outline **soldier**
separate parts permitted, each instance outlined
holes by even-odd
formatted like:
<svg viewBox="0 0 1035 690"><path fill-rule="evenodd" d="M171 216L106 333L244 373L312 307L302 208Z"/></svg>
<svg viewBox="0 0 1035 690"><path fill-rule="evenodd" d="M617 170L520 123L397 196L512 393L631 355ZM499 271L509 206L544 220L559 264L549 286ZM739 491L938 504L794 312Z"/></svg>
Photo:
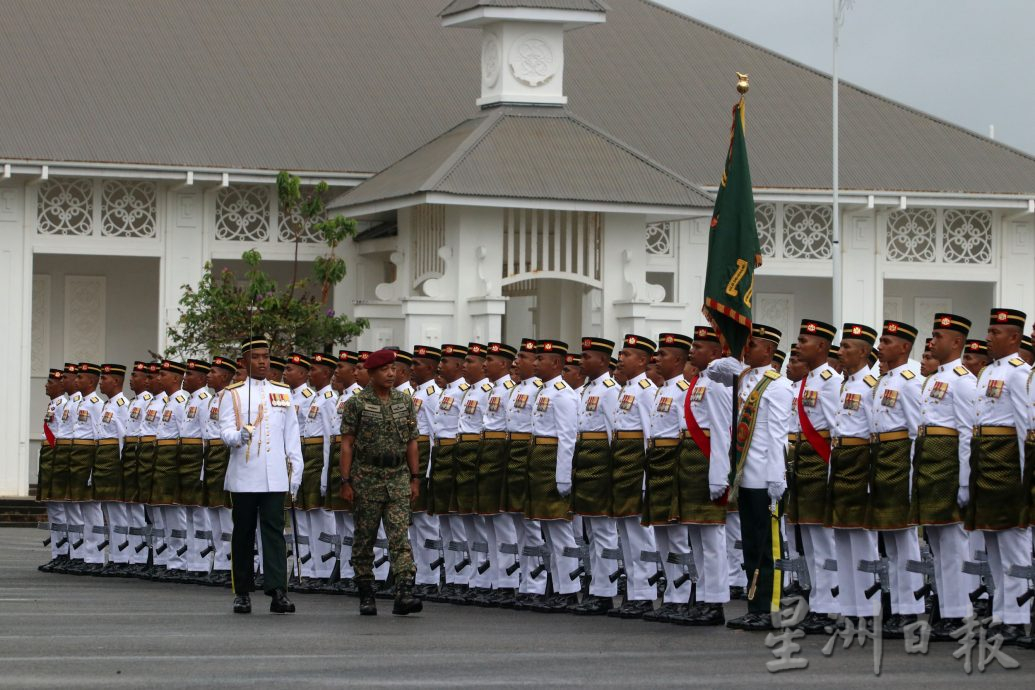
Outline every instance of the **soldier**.
<svg viewBox="0 0 1035 690"><path fill-rule="evenodd" d="M626 379L619 396L619 403L615 412L614 433L611 449L611 517L616 518L627 576L626 603L611 611L607 615L631 619L638 618L653 608L652 603L657 595L656 587L648 582L652 573L641 557L642 552L656 552L656 546L652 529L641 524L645 456L650 426L650 419L656 387L646 376L647 366L656 349L655 342L638 335L629 334L624 337L619 367Z"/></svg>
<svg viewBox="0 0 1035 690"><path fill-rule="evenodd" d="M790 421L788 427L788 441L786 462L788 478L790 477L800 435L800 426L797 410L797 400L801 382L808 374L808 368L799 357L798 346L796 342L790 347L789 356L786 365L786 376L792 387L793 394ZM788 522L786 512L781 517L788 547L788 553L796 554L804 560L804 555L801 544L802 540L798 538L799 527ZM807 595L806 591L801 586L793 573L787 573L787 584L785 589L787 595ZM732 541L733 535L727 527L728 548ZM746 588L746 574L742 581L742 586ZM731 573L731 582L740 583L734 579Z"/></svg>
<svg viewBox="0 0 1035 690"><path fill-rule="evenodd" d="M727 627L745 630L772 630L772 612L779 610L782 578L774 563L774 551L779 552L780 533L779 506L787 487L785 469L786 441L793 395L790 383L772 368L772 356L781 337L778 329L755 323L744 351L744 363L749 369L737 375L740 367L731 357L718 360L708 367L704 374L724 384L732 385L735 375L741 376L739 391L739 409L730 494L740 507L744 559L749 575L748 614L726 622Z"/></svg>
<svg viewBox="0 0 1035 690"><path fill-rule="evenodd" d="M917 530L909 528L910 464L912 444L920 424L920 397L922 379L914 373L907 358L918 332L913 326L898 321L886 321L879 342L879 357L887 372L874 388L871 400L871 453L869 490L866 513L866 528L878 531L888 558L891 592L891 616L884 619L883 635L894 639L901 638L905 626L915 622L918 614L924 611L924 602L915 598L912 593L921 585L919 574L906 571L908 560L920 560Z"/></svg>
<svg viewBox="0 0 1035 690"><path fill-rule="evenodd" d="M269 342L262 336L251 336L241 347L248 373L246 382L229 386L224 392L219 414L221 439L232 448L224 488L231 493L233 525L231 555L235 613L251 613L250 592L254 590L253 552L257 522L261 533L265 593L271 596L270 612L275 613L293 613L296 606L287 598L286 547L284 536L284 512L285 490L291 495L296 494L301 483L302 461L297 417L291 405L289 389L285 384L268 381L269 361Z"/></svg>
<svg viewBox="0 0 1035 690"><path fill-rule="evenodd" d="M487 546L483 521L477 514L477 498L478 458L484 425L484 415L492 386L485 374L487 346L473 342L468 345L467 355L464 361L464 377L469 386L462 397L457 432L457 441L454 451L454 487L449 510L462 517L469 550L477 542ZM473 569L470 578L468 595L473 599L484 598L489 593L488 569L483 565L489 554L479 549L470 553Z"/></svg>
<svg viewBox="0 0 1035 690"><path fill-rule="evenodd" d="M962 626L968 603L966 586L960 565L969 558L966 534L962 526L962 509L969 497L970 455L977 379L962 365L961 356L971 323L968 319L952 314L935 314L930 352L939 365L923 384L920 405L921 426L914 442L910 524L923 526L926 540L930 546L935 568L934 575L941 618L931 630L932 640L951 641L953 632Z"/></svg>
<svg viewBox="0 0 1035 690"><path fill-rule="evenodd" d="M52 568L52 572L77 572L83 564L80 560L74 559L72 545L79 537L72 530L77 525L81 525L81 511L77 511L73 505L69 503L69 458L72 448L72 433L76 420L76 411L82 396L76 384L78 369L77 364L65 363L63 370L62 382L64 386L65 399L57 416L57 421L54 429L55 445L51 486L51 495L53 500L61 504L64 517L62 536L57 541L59 548L64 548L66 558Z"/></svg>
<svg viewBox="0 0 1035 690"><path fill-rule="evenodd" d="M205 535L210 533L207 511L203 511L204 491L202 476L204 456L203 430L205 423L204 411L208 409L212 395L207 388L207 379L211 366L208 362L197 359L187 359L182 389L189 395L180 429L180 443L178 461L177 511L186 527L186 541L187 551L185 555L186 581L207 585L210 568L209 559L203 555L211 542Z"/></svg>
<svg viewBox="0 0 1035 690"><path fill-rule="evenodd" d="M979 376L982 369L989 364L988 349L985 341L976 339L967 339L962 358L962 363L975 377Z"/></svg>
<svg viewBox="0 0 1035 690"><path fill-rule="evenodd" d="M373 548L379 524L383 521L386 527L393 570L397 579L393 614L404 615L422 610L422 603L412 592L415 571L407 535L411 502L419 492L420 484L416 439L418 435L415 409L411 398L393 389L395 382L394 351L381 350L367 357L364 367L370 374L370 385L347 402L342 420L341 465L343 499L355 504L356 534L354 556L361 615L376 615L376 601L374 597Z"/></svg>
<svg viewBox="0 0 1035 690"><path fill-rule="evenodd" d="M303 512L320 504L320 479L324 456L324 443L325 431L323 418L319 416L320 405L315 392L308 384L312 363L308 355L292 352L285 359L282 382L290 388L291 403L299 424L303 465L298 503L291 518L298 543L294 544L302 571L294 591L305 593L315 592L318 584L314 581L315 553L315 543L319 533L311 534L308 513Z"/></svg>
<svg viewBox="0 0 1035 690"><path fill-rule="evenodd" d="M53 500L52 485L56 444L55 432L64 406L67 401L67 396L64 391L63 374L62 369L50 369L45 386L45 390L48 397L48 408L44 418L45 437L40 449L36 500L45 503L50 532L51 561L37 568L42 572L50 572L55 566L64 565L67 561L65 544L62 529L66 523L64 503Z"/></svg>
<svg viewBox="0 0 1035 690"><path fill-rule="evenodd" d="M830 453L830 436L840 398L840 386L843 379L827 362L829 347L837 332L834 326L812 319L804 319L801 324L798 342L798 359L810 370L799 386L796 405L800 434L791 466L787 511L788 524L799 525L802 541L801 547L813 586L809 600L810 611L801 628L810 634L822 633L826 625L830 625L829 615L840 613L832 592L837 580L825 566L826 561L835 557L832 530L823 527Z"/></svg>
<svg viewBox="0 0 1035 690"><path fill-rule="evenodd" d="M528 495L524 512L526 519L539 521L550 553L550 566L554 592L553 596L533 606L533 610L544 612L558 612L578 603L579 579L570 577L579 567L577 559L567 555L576 547L568 500L572 485L572 459L577 433L578 397L561 376L568 347L562 340L539 340L536 347L536 374L544 384L537 398L532 418L532 444L528 457Z"/></svg>
<svg viewBox="0 0 1035 690"><path fill-rule="evenodd" d="M833 529L836 558L839 565L836 575L839 590L838 599L842 614L857 623L872 616L872 605L864 596L872 581L872 577L857 568L861 561L874 561L878 559L877 534L866 528L866 499L869 489L870 443L873 390L878 380L870 374L869 353L877 339L876 330L863 324L844 323L840 351L844 380L841 386L840 403L835 415L824 521L825 526Z"/></svg>
<svg viewBox="0 0 1035 690"><path fill-rule="evenodd" d="M287 364L287 360L282 357L271 355L270 358L268 382L277 383L283 382L283 377Z"/></svg>
<svg viewBox="0 0 1035 690"><path fill-rule="evenodd" d="M772 365L775 371L781 372L783 369L784 363L786 359L786 353L782 350L778 349L774 352L773 359L773 363Z"/></svg>
<svg viewBox="0 0 1035 690"><path fill-rule="evenodd" d="M689 385L682 375L691 345L691 337L675 333L662 333L659 337L659 347L656 355L658 375L663 379L652 404L649 446L645 461L646 479L643 502L642 525L652 526L667 577L662 606L643 615L644 620L668 622L687 613L692 585L683 575L690 557L689 529L680 522L680 466L687 435L684 405ZM720 553L725 555L725 542L716 542L706 556L712 563ZM728 600L728 585L723 577L721 583L713 583L715 593L721 585L721 601ZM706 475L701 485L709 484ZM719 571L725 575L725 566Z"/></svg>
<svg viewBox="0 0 1035 690"><path fill-rule="evenodd" d="M839 357L840 349L839 345L831 344L828 352L827 363L836 373L843 374Z"/></svg>
<svg viewBox="0 0 1035 690"><path fill-rule="evenodd" d="M191 463L196 452L200 450L200 436L181 444L181 435L187 431L187 406L190 394L181 388L187 365L166 359L161 362L158 378L167 397L157 424L155 458L149 503L161 514L167 555L165 573L156 579L160 581L180 581L186 578L186 541L187 531L186 510L177 504L179 497L179 469L181 445L186 449L185 460ZM201 432L195 423L196 431Z"/></svg>
<svg viewBox="0 0 1035 690"><path fill-rule="evenodd" d="M390 348L396 352L396 361L394 365L396 369L396 390L412 397L415 390L412 381L412 368L414 361L413 354L398 348Z"/></svg>
<svg viewBox="0 0 1035 690"><path fill-rule="evenodd" d="M1033 342L1032 338L1026 335L1022 335L1020 347L1018 354L1021 359L1030 366L1035 362L1035 345Z"/></svg>
<svg viewBox="0 0 1035 690"><path fill-rule="evenodd" d="M129 557L132 564L129 574L137 576L144 575L148 569L147 564L150 555L146 538L147 522L144 503L140 498L139 473L140 434L146 411L153 397L152 393L148 390L148 363L140 360L134 362L133 369L130 375L130 387L135 395L129 406L122 452L122 472L119 500L123 503L129 527Z"/></svg>
<svg viewBox="0 0 1035 690"><path fill-rule="evenodd" d="M615 345L613 341L596 337L582 337L581 371L587 381L582 391L578 414L578 438L573 459L572 510L581 517L588 537L590 580L588 595L577 605L570 608L577 615L605 615L613 606L613 599L617 594L618 561L609 555L616 553L619 545L616 521L609 515L611 498L609 460L615 413L620 389L611 376L609 361Z"/></svg>
<svg viewBox="0 0 1035 690"><path fill-rule="evenodd" d="M340 544L338 563L339 582L335 584L334 590L350 594L355 594L354 573L352 562L352 546L354 542L354 522L351 505L342 498L340 464L335 459L340 457L340 424L346 401L361 390L355 379L355 373L359 360L356 352L340 349L332 387L341 390L334 409L335 435L332 440L332 452L328 472L327 492L324 505L332 513L335 524L336 541Z"/></svg>
<svg viewBox="0 0 1035 690"><path fill-rule="evenodd" d="M360 350L357 354L357 362L358 366L355 369L356 383L361 389L366 388L369 383L369 372L364 366L371 353L370 351Z"/></svg>
<svg viewBox="0 0 1035 690"><path fill-rule="evenodd" d="M1021 605L1017 600L1025 591L1025 579L1006 575L1013 566L1030 566L1032 545L1028 520L1023 519L1028 497L1023 490L1022 471L1024 441L1030 418L1027 385L1031 368L1018 355L1026 315L1018 310L1003 308L992 308L986 343L992 361L978 376L969 494L964 520L966 529L982 532L995 588L992 613L995 619L1003 622L988 630L991 635L1001 634L1005 645L1015 644L1024 634L1024 626L1030 619L1030 600Z"/></svg>
<svg viewBox="0 0 1035 690"><path fill-rule="evenodd" d="M430 567L439 555L437 549L426 547L428 541L441 541L438 516L428 513L429 484L428 480L431 455L431 442L434 436L434 417L442 391L435 382L435 375L441 355L440 348L429 345L416 345L414 349L413 377L418 382L412 398L416 411L418 430L417 444L419 461L418 473L421 478L421 488L411 505L412 514L411 518L410 535L416 569L415 594L424 598L437 595L440 578L438 570Z"/></svg>
<svg viewBox="0 0 1035 690"><path fill-rule="evenodd" d="M486 542L488 549L486 575L494 591L492 595L475 601L478 605L497 606L504 599L513 600L519 583L519 573L504 566L503 545L510 545L511 556L507 557L507 566L511 566L518 550L518 535L513 519L501 512L505 475L509 458L507 440L507 403L516 386L510 377L509 370L518 350L499 342L489 342L486 360L486 374L492 386L486 401L481 445L478 457L476 503L480 532L477 540Z"/></svg>
<svg viewBox="0 0 1035 690"><path fill-rule="evenodd" d="M166 541L168 536L162 510L151 503L151 498L157 450L157 432L163 411L169 398L159 377L161 366L159 362L149 362L147 366L146 384L152 396L145 409L143 422L140 427L137 468L138 476L138 495L140 502L144 504L147 519L151 527L151 539L150 560L152 568L141 572L141 577L153 579L164 576L169 555L169 551Z"/></svg>
<svg viewBox="0 0 1035 690"><path fill-rule="evenodd" d="M332 558L334 547L328 540L336 535L335 517L324 508L326 496L330 489L329 480L329 468L331 463L336 463L338 458L331 455L334 437L340 433L340 424L335 428L338 397L330 384L337 367L337 358L327 353L314 353L311 357L312 367L309 372L309 382L315 391L315 396L309 403L300 423L304 443L315 437L321 438L316 491L306 485L305 467L303 471L303 484L299 497L299 507L306 512L299 516L308 522L308 533L310 540L310 553L313 553L311 576L321 579L326 587L333 571L334 565ZM303 461L305 457L306 446L303 450Z"/></svg>
<svg viewBox="0 0 1035 690"><path fill-rule="evenodd" d="M697 578L697 606L673 617L672 622L693 626L720 625L725 622L723 605L730 600L730 567L727 540L741 538L740 509L732 510L728 500L730 429L732 410L732 389L720 382L699 375L688 383L679 412L686 430L679 452L676 478L678 521L688 532ZM721 344L717 333L710 326L695 326L691 349L692 361L698 371L703 371L721 355ZM736 565L740 577L745 578L738 558ZM727 531L731 526L735 528L732 535Z"/></svg>
<svg viewBox="0 0 1035 690"><path fill-rule="evenodd" d="M568 353L565 357L565 363L562 376L567 384L580 396L583 388L586 382L586 377L582 374L581 367L581 355L578 353Z"/></svg>
<svg viewBox="0 0 1035 690"><path fill-rule="evenodd" d="M208 514L208 527L211 532L214 552L212 572L208 582L215 586L230 585L230 543L233 527L229 497L224 487L230 451L220 435L219 420L220 407L223 401L223 392L237 374L237 367L233 359L223 356L215 356L207 376L207 384L213 393L208 399L208 406L202 408L201 415L203 420L202 435L204 443L204 454L202 475L204 487L204 505Z"/></svg>
<svg viewBox="0 0 1035 690"><path fill-rule="evenodd" d="M126 369L124 365L108 363L102 365L99 386L101 393L108 398L101 410L99 439L92 474L93 500L100 503L110 531L104 536L108 544L109 561L98 574L106 576L121 575L130 562L128 517L124 503L120 502L121 466L121 454L129 411L129 401L122 391Z"/></svg>
<svg viewBox="0 0 1035 690"><path fill-rule="evenodd" d="M463 370L468 348L461 345L446 344L441 347L442 355L439 364L439 372L447 383L440 396L434 419L434 443L430 468L430 493L428 499L428 509L430 514L439 516L442 539L445 547L445 587L441 593L444 600L463 600L470 577L470 560L465 554L468 547L468 535L462 518L457 514L454 506L455 458L458 430L464 397L470 386L464 379Z"/></svg>
<svg viewBox="0 0 1035 690"><path fill-rule="evenodd" d="M92 477L98 443L101 433L101 412L104 404L97 390L101 370L99 365L83 362L78 365L76 384L81 396L76 411L76 419L72 434L72 447L69 457L69 499L73 502L69 506L73 514L72 522L83 527L82 547L76 548L74 542L72 556L85 562L79 574L98 574L105 563L104 542L105 523L101 505L92 500Z"/></svg>
<svg viewBox="0 0 1035 690"><path fill-rule="evenodd" d="M544 545L541 528L537 521L525 519L524 512L528 499L528 455L531 449L532 417L538 395L544 384L535 376L536 344L535 339L523 338L515 362L515 367L521 380L512 391L507 406L507 426L508 434L506 479L502 507L514 523L518 538L521 576L519 590L513 601L504 600L499 604L505 608L526 609L543 603L547 584L546 567L540 567L542 556Z"/></svg>
<svg viewBox="0 0 1035 690"><path fill-rule="evenodd" d="M664 377L659 373L658 368L657 353L651 356L648 364L648 368L646 374L647 378L657 387L660 388L665 382Z"/></svg>

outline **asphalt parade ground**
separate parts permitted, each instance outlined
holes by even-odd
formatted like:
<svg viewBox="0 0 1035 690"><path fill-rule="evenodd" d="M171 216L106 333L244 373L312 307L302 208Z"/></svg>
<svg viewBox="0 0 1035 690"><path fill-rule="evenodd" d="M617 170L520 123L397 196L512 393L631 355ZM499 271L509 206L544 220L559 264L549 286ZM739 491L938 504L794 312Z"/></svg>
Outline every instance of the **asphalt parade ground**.
<svg viewBox="0 0 1035 690"><path fill-rule="evenodd" d="M823 656L827 635L796 639L802 649L793 656L808 661L808 668L770 673L765 662L776 661L763 633L736 632L725 628L689 628L665 624L425 603L424 613L406 617L390 616L391 601L378 599L379 616L360 618L354 597L292 594L298 613L285 616L268 614L268 596L254 595L252 615L233 615L229 590L121 579L45 574L35 568L50 558L41 544L42 532L33 528L0 528L0 688L125 688L490 687L766 687L824 688L974 685L1000 688L1030 687L1035 677L1035 650L1003 648L1020 666L1007 671L992 659L983 673L978 670L980 644L972 648L972 675L965 674L963 659L953 659L958 643L931 643L927 654L907 654L902 640L883 640L880 677L875 677L872 641L843 650L840 640L831 656ZM743 613L745 602L727 605L727 619Z"/></svg>

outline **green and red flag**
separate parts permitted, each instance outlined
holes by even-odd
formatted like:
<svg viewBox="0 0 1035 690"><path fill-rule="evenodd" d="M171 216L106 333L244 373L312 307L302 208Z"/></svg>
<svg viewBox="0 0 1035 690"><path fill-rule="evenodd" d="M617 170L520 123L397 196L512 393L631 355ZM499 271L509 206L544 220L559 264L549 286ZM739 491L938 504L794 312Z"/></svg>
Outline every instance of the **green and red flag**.
<svg viewBox="0 0 1035 690"><path fill-rule="evenodd" d="M755 217L755 210L745 137L744 98L734 105L729 147L721 182L717 193L710 226L708 258L704 291L704 314L715 327L720 338L733 357L739 358L751 332L754 269L761 265L761 252Z"/></svg>

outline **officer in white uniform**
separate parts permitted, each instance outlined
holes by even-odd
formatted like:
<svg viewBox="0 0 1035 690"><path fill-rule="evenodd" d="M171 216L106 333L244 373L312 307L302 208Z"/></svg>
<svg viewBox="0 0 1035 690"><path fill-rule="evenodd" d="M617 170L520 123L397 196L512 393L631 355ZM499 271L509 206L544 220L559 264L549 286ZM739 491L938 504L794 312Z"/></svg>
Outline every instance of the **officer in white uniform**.
<svg viewBox="0 0 1035 690"><path fill-rule="evenodd" d="M103 546L105 522L100 503L87 499L91 495L92 469L82 478L73 470L70 486L73 502L68 505L72 510L74 523L83 525L83 542L79 549L73 548L72 557L83 560L86 566L82 572L90 573L100 571L105 561L105 555ZM104 402L97 390L100 369L99 365L84 362L78 365L77 383L81 396L76 409L75 423L72 432L74 454L78 445L88 445L94 448L102 433L100 424Z"/></svg>
<svg viewBox="0 0 1035 690"><path fill-rule="evenodd" d="M109 543L109 563L104 569L113 573L121 571L130 561L129 521L125 503L120 500L116 500L121 472L121 457L129 414L129 400L121 390L126 371L125 365L108 363L101 366L102 374L100 386L103 393L109 396L101 411L100 439L106 442L116 441L119 449L118 460L112 471L110 493L104 497L101 504L108 526L108 531L105 537Z"/></svg>
<svg viewBox="0 0 1035 690"><path fill-rule="evenodd" d="M440 541L439 516L427 513L427 483L426 476L430 463L433 432L433 420L441 390L435 382L435 374L442 351L437 347L429 345L417 345L414 349L413 375L418 384L412 395L417 413L418 435L418 448L425 452L420 461L425 478L412 515L412 523L409 530L412 551L416 568L415 593L420 596L428 596L437 591L439 580L439 569L432 570L431 565L438 557L437 549L427 548L426 543Z"/></svg>

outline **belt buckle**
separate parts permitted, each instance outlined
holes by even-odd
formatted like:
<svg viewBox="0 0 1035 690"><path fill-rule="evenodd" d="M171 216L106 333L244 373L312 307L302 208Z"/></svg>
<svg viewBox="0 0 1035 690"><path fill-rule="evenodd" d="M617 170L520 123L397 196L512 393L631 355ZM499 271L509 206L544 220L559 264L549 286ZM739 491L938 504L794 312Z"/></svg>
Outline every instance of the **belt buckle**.
<svg viewBox="0 0 1035 690"><path fill-rule="evenodd" d="M926 437L926 425L920 425L918 428L918 438L922 438Z"/></svg>
<svg viewBox="0 0 1035 690"><path fill-rule="evenodd" d="M870 442L871 444L880 442L880 434L878 433L871 433L870 436Z"/></svg>

